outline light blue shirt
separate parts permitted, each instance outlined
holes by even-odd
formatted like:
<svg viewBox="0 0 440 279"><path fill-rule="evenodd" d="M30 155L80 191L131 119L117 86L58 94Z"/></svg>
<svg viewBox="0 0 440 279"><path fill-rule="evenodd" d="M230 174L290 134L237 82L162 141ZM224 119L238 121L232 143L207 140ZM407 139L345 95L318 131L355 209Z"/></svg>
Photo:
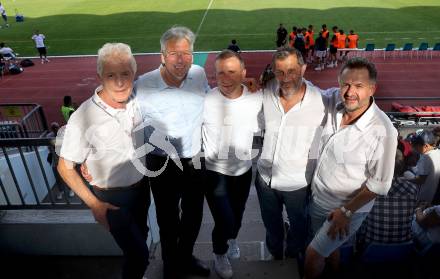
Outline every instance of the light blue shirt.
<svg viewBox="0 0 440 279"><path fill-rule="evenodd" d="M141 113L144 121L146 141L155 147L150 153L161 156L176 155L180 158L191 158L201 151L201 128L203 117L204 98L206 93L209 89L208 83L204 69L196 65L192 65L185 79L179 88L173 87L166 84L160 73L160 68L157 69L140 76L135 85L135 90Z"/></svg>

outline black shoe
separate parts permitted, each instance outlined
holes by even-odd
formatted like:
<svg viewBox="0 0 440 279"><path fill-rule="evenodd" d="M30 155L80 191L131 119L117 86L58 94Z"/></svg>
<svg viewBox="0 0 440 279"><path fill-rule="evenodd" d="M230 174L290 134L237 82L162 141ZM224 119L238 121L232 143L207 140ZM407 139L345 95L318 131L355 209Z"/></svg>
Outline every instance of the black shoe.
<svg viewBox="0 0 440 279"><path fill-rule="evenodd" d="M193 256L192 256L191 260L186 265L182 266L182 271L186 274L207 277L210 275L210 269L207 264Z"/></svg>

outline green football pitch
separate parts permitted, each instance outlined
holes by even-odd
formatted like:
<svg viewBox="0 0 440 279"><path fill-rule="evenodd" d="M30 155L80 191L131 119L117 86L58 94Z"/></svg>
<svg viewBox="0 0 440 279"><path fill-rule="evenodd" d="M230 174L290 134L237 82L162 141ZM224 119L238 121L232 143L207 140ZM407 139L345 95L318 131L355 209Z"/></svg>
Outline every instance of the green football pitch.
<svg viewBox="0 0 440 279"><path fill-rule="evenodd" d="M38 29L46 35L49 55L94 54L103 43L111 41L118 41L130 44L135 52L158 52L160 34L174 24L189 26L197 35L195 51L219 50L226 47L231 39L236 39L243 50L260 50L275 49L275 32L279 23L284 23L288 30L293 26L303 26L314 25L317 31L324 22L329 27L336 25L347 32L352 29L360 35L360 47L364 47L366 43L374 43L378 49L389 43L396 43L397 48L410 41L416 47L422 42L428 42L430 46L440 41L440 0L413 1L405 0L340 0L336 1L254 0L165 0L159 1L143 0L9 0L2 2L7 11L10 27L0 29L0 40L5 42L22 55L36 55L34 45L30 38L34 29ZM15 15L17 11L25 17L25 22L15 23Z"/></svg>

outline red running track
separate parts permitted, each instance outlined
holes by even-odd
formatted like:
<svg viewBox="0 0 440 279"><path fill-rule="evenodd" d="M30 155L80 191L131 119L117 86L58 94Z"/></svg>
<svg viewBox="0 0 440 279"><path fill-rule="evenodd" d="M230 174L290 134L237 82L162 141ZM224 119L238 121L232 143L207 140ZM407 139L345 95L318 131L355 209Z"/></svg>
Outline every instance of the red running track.
<svg viewBox="0 0 440 279"><path fill-rule="evenodd" d="M79 104L89 97L98 84L96 76L96 57L82 57L80 58L52 58L50 63L42 65L39 60L35 60L36 65L25 69L23 73L15 76L7 75L0 81L0 103L37 103L43 106L48 122L55 121L62 123L60 108L64 95L71 95L75 103ZM400 103L415 105L440 105L440 57L414 59L406 58L386 58L373 58L378 70L378 89L375 96L379 98L385 97L398 99ZM271 59L271 53L242 53L246 64L248 76L258 77L261 72ZM306 71L305 78L323 88L337 86L337 79L338 69L326 69L321 72L317 72L310 68ZM142 74L158 67L160 62L159 55L143 55L135 57L138 63L138 73ZM215 54L209 54L205 67L210 84L215 87L214 64ZM378 100L378 104L386 111L390 110L391 100ZM409 97L437 97L439 100L403 100Z"/></svg>

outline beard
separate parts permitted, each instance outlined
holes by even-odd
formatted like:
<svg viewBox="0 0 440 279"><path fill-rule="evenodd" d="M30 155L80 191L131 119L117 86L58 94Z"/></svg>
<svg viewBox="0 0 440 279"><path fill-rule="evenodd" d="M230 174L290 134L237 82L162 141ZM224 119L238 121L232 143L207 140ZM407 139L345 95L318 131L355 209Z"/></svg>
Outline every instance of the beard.
<svg viewBox="0 0 440 279"><path fill-rule="evenodd" d="M295 79L288 82L279 82L280 84L280 93L283 97L287 97L292 95L299 91L302 85L302 77L299 77Z"/></svg>

